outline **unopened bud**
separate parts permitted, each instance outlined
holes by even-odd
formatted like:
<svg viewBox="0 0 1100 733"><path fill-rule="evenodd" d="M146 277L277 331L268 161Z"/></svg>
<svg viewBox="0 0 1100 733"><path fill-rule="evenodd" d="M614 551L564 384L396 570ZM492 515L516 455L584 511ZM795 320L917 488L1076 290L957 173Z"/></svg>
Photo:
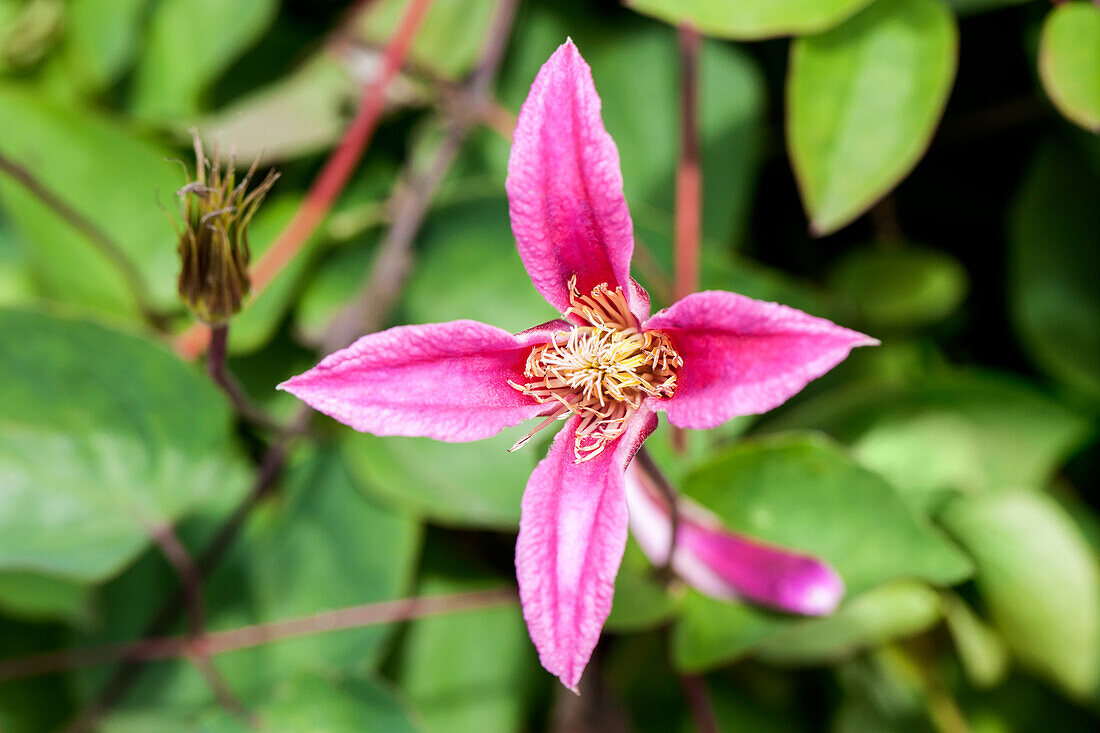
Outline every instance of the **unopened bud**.
<svg viewBox="0 0 1100 733"><path fill-rule="evenodd" d="M247 227L278 176L273 170L257 187L249 189L259 161L254 162L242 180L236 181L235 160L231 158L223 172L216 148L212 160L206 159L198 134L193 132L196 161L196 179L177 191L184 226L179 239L180 270L178 288L181 299L203 321L213 324L224 322L239 311L251 287L248 269L250 254Z"/></svg>

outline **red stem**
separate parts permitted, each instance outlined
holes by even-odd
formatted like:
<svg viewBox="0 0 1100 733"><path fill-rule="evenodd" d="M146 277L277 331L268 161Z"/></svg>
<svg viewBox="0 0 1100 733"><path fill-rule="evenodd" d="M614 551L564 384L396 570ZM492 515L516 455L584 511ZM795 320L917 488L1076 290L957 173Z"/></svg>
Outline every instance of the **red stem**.
<svg viewBox="0 0 1100 733"><path fill-rule="evenodd" d="M258 295L299 252L333 205L358 165L375 130L385 106L386 89L404 63L417 32L433 0L410 0L401 19L383 54L383 66L377 78L364 88L358 112L315 180L304 201L287 227L258 260L250 272L254 296ZM194 359L205 349L210 340L210 329L203 324L195 324L175 340L176 351L185 358Z"/></svg>

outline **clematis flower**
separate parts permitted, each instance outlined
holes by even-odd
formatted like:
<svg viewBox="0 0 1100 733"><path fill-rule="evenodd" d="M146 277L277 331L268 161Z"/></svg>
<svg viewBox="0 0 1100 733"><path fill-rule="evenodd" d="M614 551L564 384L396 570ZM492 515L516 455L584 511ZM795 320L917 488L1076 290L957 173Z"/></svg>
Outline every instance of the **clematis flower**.
<svg viewBox="0 0 1100 733"><path fill-rule="evenodd" d="M624 196L617 148L604 127L590 69L569 40L543 65L519 114L506 182L512 226L521 259L536 288L562 317L518 334L472 321L398 327L367 336L322 360L316 367L279 385L315 408L356 429L379 435L424 436L451 442L478 440L534 417L543 419L527 437L558 420L565 422L530 478L522 502L516 566L523 615L543 666L574 691L612 606L614 583L627 538L628 510L623 474L643 441L655 429L660 411L677 427L711 428L735 416L760 413L776 407L845 358L853 347L876 343L873 339L788 307L726 292L698 292L651 316L648 294L629 276L634 232ZM737 587L748 598L813 613L813 604L786 603L782 594L755 592L750 582Z"/></svg>

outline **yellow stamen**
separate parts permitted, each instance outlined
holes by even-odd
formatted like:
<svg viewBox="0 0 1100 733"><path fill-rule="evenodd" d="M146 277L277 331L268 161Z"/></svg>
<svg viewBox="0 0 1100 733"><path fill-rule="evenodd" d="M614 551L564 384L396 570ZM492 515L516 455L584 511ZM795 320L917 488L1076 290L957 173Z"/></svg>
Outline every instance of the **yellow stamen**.
<svg viewBox="0 0 1100 733"><path fill-rule="evenodd" d="M515 444L511 450L519 449L536 432L556 420L576 413L581 419L576 432L574 452L577 463L599 456L608 443L622 435L628 420L647 397L669 398L673 396L682 359L676 352L668 335L657 331L640 331L640 325L629 309L621 288L610 289L605 283L596 287L586 296L577 291L575 275L570 281L570 306L564 314L578 316L584 323L555 333L550 342L533 348L527 360L524 375L528 380L525 384L509 383L512 387L544 404L557 403L544 422Z"/></svg>

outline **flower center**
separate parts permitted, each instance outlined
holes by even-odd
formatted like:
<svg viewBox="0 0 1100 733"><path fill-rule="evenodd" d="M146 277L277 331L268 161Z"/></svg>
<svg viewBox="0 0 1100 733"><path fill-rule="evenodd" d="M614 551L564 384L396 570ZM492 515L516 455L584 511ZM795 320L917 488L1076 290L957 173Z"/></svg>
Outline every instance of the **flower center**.
<svg viewBox="0 0 1100 733"><path fill-rule="evenodd" d="M577 291L575 275L570 281L570 306L564 315L577 315L584 324L554 333L551 342L532 348L523 374L528 380L524 385L509 381L509 385L541 403L557 404L545 420L511 448L514 452L537 432L555 420L576 414L582 419L576 431L574 450L576 462L588 461L600 454L609 443L623 434L628 420L648 396L668 398L673 396L682 361L667 335L658 331L641 331L637 320L629 310L621 288L610 289L606 283L598 285L586 296Z"/></svg>

